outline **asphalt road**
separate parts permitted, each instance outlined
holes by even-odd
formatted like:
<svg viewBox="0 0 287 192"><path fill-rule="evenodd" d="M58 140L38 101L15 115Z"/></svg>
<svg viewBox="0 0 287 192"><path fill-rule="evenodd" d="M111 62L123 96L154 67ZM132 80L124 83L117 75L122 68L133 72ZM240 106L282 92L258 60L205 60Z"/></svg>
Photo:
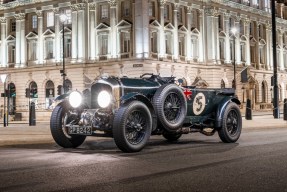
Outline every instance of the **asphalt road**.
<svg viewBox="0 0 287 192"><path fill-rule="evenodd" d="M209 137L198 134L183 135L179 142L169 144L161 136L153 136L148 145L142 152L131 154L125 154L118 150L111 138L89 138L79 149L63 149L54 144L52 140L48 139L41 143L36 140L27 141L23 144L6 144L0 147L0 191L86 191L114 191L131 192L152 191L186 191L190 192L197 191L217 191L221 192L228 191L287 191L287 128L279 128L275 129L254 129L244 130L239 141L234 144L227 144L221 143L217 135Z"/></svg>

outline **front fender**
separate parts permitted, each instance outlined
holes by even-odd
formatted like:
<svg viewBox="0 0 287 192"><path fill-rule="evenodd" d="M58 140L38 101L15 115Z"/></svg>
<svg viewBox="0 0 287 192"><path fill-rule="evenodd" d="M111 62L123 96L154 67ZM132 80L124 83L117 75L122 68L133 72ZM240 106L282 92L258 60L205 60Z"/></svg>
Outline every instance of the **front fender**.
<svg viewBox="0 0 287 192"><path fill-rule="evenodd" d="M238 99L234 97L235 98L227 98L222 102L218 105L216 112L216 115L215 128L219 128L222 127L222 121L224 113L224 112L226 108L229 103L233 102L239 105L241 104L239 100Z"/></svg>

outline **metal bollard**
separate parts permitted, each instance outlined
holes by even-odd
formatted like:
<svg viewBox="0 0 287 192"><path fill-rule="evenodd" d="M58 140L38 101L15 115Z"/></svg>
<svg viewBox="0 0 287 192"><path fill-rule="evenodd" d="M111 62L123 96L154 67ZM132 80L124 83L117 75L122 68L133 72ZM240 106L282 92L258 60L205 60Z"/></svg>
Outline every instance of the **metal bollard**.
<svg viewBox="0 0 287 192"><path fill-rule="evenodd" d="M283 119L286 120L287 120L287 100L285 97L284 102L283 109L284 107L283 112Z"/></svg>
<svg viewBox="0 0 287 192"><path fill-rule="evenodd" d="M245 119L248 120L252 120L252 113L251 104L251 100L249 99L247 99L246 108Z"/></svg>
<svg viewBox="0 0 287 192"><path fill-rule="evenodd" d="M36 120L35 107L35 103L33 102L32 101L29 109L29 126L35 126L36 124Z"/></svg>

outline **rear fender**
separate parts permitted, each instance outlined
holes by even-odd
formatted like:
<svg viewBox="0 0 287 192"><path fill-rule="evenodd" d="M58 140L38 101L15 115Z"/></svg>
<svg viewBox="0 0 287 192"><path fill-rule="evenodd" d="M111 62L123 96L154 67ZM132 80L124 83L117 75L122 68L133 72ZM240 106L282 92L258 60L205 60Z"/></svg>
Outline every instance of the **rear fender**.
<svg viewBox="0 0 287 192"><path fill-rule="evenodd" d="M232 102L237 103L235 104L239 105L241 104L239 100L238 99L234 97L235 98L227 98L222 102L218 105L216 113L216 115L215 128L219 128L222 127L222 121L224 113L225 110L228 104Z"/></svg>
<svg viewBox="0 0 287 192"><path fill-rule="evenodd" d="M140 101L144 103L149 109L151 113L152 119L152 131L154 131L157 127L157 117L154 110L152 103L150 101L145 95L138 93L132 92L134 93L129 93L125 95L121 98L121 105L125 104L126 103L130 102L134 100Z"/></svg>

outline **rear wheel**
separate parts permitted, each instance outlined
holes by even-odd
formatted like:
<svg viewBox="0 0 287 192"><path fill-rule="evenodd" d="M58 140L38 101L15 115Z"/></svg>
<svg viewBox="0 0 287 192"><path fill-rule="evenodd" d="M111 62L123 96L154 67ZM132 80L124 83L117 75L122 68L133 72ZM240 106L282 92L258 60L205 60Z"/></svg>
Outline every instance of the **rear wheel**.
<svg viewBox="0 0 287 192"><path fill-rule="evenodd" d="M241 115L240 110L237 104L233 103L229 103L226 108L224 113L222 122L222 126L218 131L219 136L222 141L226 143L230 143L235 142L239 139L241 133L242 125L242 119Z"/></svg>
<svg viewBox="0 0 287 192"><path fill-rule="evenodd" d="M120 149L124 152L137 152L143 149L147 142L151 134L152 120L150 112L147 106L143 103L139 101L131 101L125 105L119 108L119 109L115 115L113 125L113 134L115 142L119 149Z"/></svg>
<svg viewBox="0 0 287 192"><path fill-rule="evenodd" d="M56 106L52 113L50 121L50 128L52 136L56 143L60 146L64 148L75 148L81 145L85 140L86 136L78 135L69 135L67 129L66 125L70 123L75 120L74 119L70 114L68 108L65 104L61 104L61 105Z"/></svg>

